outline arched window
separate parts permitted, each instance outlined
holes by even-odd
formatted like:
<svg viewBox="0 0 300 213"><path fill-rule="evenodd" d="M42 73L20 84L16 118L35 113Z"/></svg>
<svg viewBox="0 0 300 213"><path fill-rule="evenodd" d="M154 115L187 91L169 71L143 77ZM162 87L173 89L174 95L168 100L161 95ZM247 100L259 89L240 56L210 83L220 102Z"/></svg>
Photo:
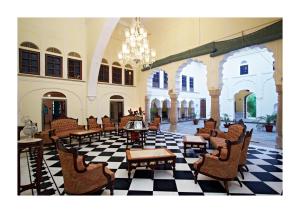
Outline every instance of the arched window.
<svg viewBox="0 0 300 213"><path fill-rule="evenodd" d="M117 62L113 62L112 67L112 83L117 84L122 84L122 69L121 65Z"/></svg>
<svg viewBox="0 0 300 213"><path fill-rule="evenodd" d="M160 86L160 72L159 71L153 74L152 83L152 87L157 88L161 87Z"/></svg>
<svg viewBox="0 0 300 213"><path fill-rule="evenodd" d="M127 64L126 66L125 64L125 85L133 85L134 83L134 75L133 70L131 65Z"/></svg>
<svg viewBox="0 0 300 213"><path fill-rule="evenodd" d="M68 78L71 79L77 79L81 80L82 78L82 61L78 59L70 58L68 58ZM70 52L68 55L68 56L77 58L81 58L79 54L75 52Z"/></svg>
<svg viewBox="0 0 300 213"><path fill-rule="evenodd" d="M22 47L29 48L33 49L34 50L30 50L21 48L19 50L19 72L22 73L28 74L39 75L40 73L40 52L39 52L35 50L39 50L38 46L31 42L22 42L20 46Z"/></svg>
<svg viewBox="0 0 300 213"><path fill-rule="evenodd" d="M43 97L49 97L47 98L52 97L66 98L66 97L63 93L59 92L55 92L51 91L53 92L48 92L43 95Z"/></svg>
<svg viewBox="0 0 300 213"><path fill-rule="evenodd" d="M47 76L58 77L62 77L62 67L63 69L62 63L63 65L63 60L62 56L55 55L51 54L45 54L45 75ZM61 54L61 51L58 49L54 47L50 47L45 51L57 54Z"/></svg>
<svg viewBox="0 0 300 213"><path fill-rule="evenodd" d="M98 82L105 82L109 83L109 67L108 62L107 60L103 58L102 61L102 62L100 66L98 78Z"/></svg>

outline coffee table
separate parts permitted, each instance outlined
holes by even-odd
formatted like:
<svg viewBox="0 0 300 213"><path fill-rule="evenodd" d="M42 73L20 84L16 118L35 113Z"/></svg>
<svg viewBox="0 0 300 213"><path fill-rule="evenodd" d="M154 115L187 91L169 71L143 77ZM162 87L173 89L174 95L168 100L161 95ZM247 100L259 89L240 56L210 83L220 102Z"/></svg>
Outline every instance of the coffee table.
<svg viewBox="0 0 300 213"><path fill-rule="evenodd" d="M173 177L174 175L176 159L176 155L169 150L164 148L159 148L157 149L130 149L126 150L126 157L128 165L128 178L130 178L130 174L133 167L138 167L139 166L143 167L145 166L151 168L152 172L152 180L154 176L154 168L159 164L165 164L163 165L169 164L172 166L173 170ZM133 166L133 164L136 164L136 166Z"/></svg>
<svg viewBox="0 0 300 213"><path fill-rule="evenodd" d="M186 150L189 144L190 149L191 148L196 147L196 148L200 148L200 151L205 152L206 152L206 148L207 142L202 136L192 136L188 135L183 137L184 151L184 155L186 155Z"/></svg>
<svg viewBox="0 0 300 213"><path fill-rule="evenodd" d="M99 136L99 141L100 139L101 131L93 130L81 130L83 131L79 130L81 131L75 131L71 133L70 132L69 138L70 136L70 145L73 138L78 139L79 145L80 148L80 144L82 141L82 139L87 138L89 138L91 143L91 138L95 136Z"/></svg>

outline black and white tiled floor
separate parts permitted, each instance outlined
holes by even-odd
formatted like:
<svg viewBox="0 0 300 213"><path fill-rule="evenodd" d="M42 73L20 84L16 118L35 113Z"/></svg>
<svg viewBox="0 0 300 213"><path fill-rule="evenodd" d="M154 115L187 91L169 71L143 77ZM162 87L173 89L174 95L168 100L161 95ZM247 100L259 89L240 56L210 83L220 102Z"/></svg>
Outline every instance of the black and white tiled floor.
<svg viewBox="0 0 300 213"><path fill-rule="evenodd" d="M156 168L154 172L154 179L151 179L151 171L143 167L139 167L131 172L131 176L128 180L127 166L125 154L125 137L110 135L103 137L99 141L95 138L91 144L87 143L83 144L79 150L80 154L85 154L87 162L108 162L108 167L115 172L116 177L114 194L117 195L226 195L223 185L223 183L203 175L198 175L198 183L194 184L192 165L197 159L199 155L196 150L187 149L187 157L183 157L183 147L181 135L163 132L156 135L149 133L146 141L145 148L158 148L162 147L167 148L177 155L175 177L173 177L173 172L170 167L165 168L161 167ZM249 171L244 173L246 179L238 178L242 181L243 187L240 187L237 181L233 181L229 182L229 187L230 195L278 195L282 194L282 151L273 149L259 147L251 145L249 148L247 164ZM43 176L42 193L46 195L55 195L64 194L63 179L61 168L57 153L54 149L46 149L44 153ZM31 156L27 155L23 159L24 166L28 160L30 166L21 168L22 176L30 175L34 175L35 165ZM109 190L104 190L96 194L109 195ZM32 194L27 191L21 194ZM30 172L28 175L28 167ZM32 181L35 178L31 177Z"/></svg>

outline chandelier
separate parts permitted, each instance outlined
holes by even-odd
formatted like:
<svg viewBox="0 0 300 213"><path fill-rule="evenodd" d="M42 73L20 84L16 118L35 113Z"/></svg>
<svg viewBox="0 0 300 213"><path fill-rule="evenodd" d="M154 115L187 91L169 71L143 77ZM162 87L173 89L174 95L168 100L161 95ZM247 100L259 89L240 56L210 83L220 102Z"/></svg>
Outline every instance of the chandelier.
<svg viewBox="0 0 300 213"><path fill-rule="evenodd" d="M148 36L146 31L143 27L141 23L140 18L135 18L130 29L126 28L124 33L125 35L125 40L122 44L122 49L118 54L118 59L124 64L128 63L134 65L142 65L143 67L148 66L154 62L155 60L156 54L155 50L150 48L149 46L149 42L147 36Z"/></svg>

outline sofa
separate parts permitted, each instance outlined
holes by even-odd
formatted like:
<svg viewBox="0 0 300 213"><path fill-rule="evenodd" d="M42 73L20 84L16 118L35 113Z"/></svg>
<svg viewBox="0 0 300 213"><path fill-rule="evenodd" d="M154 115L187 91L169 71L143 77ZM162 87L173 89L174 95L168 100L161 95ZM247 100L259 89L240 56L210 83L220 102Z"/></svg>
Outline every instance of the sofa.
<svg viewBox="0 0 300 213"><path fill-rule="evenodd" d="M51 131L53 131L53 135L57 136L60 138L69 137L70 133L71 133L75 131L80 131L85 130L85 125L78 125L78 119L70 118L61 118L63 119L58 119L51 121L50 126Z"/></svg>

